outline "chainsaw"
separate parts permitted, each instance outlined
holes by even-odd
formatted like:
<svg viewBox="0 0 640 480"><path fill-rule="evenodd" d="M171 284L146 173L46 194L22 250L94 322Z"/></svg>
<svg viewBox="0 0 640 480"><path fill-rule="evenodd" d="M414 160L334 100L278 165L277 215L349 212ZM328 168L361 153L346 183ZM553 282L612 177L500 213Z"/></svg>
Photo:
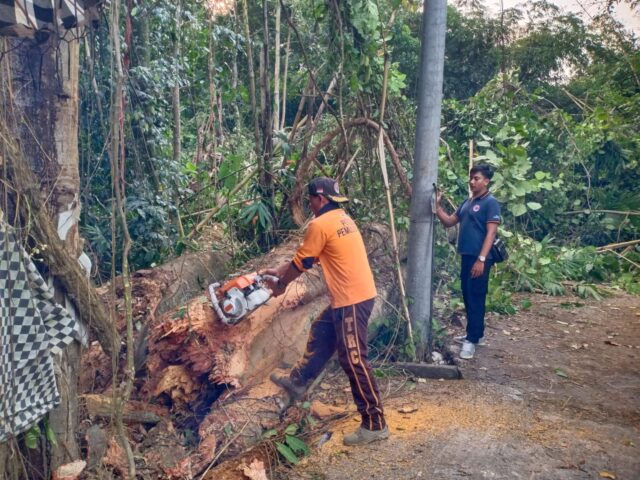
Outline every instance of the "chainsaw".
<svg viewBox="0 0 640 480"><path fill-rule="evenodd" d="M253 273L237 277L221 285L220 283L213 283L208 288L209 294L212 304L214 310L222 322L228 325L234 325L238 323L247 315L268 301L273 293L265 286L265 281L277 282L278 278L271 275L260 275L256 273Z"/></svg>

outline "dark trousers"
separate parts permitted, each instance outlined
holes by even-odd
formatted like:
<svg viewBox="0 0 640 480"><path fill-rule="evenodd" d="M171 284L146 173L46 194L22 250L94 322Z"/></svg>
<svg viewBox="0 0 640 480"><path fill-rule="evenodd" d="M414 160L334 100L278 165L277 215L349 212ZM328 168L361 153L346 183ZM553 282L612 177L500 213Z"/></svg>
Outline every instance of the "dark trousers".
<svg viewBox="0 0 640 480"><path fill-rule="evenodd" d="M493 263L489 258L485 263L483 275L476 278L471 278L471 270L477 259L477 256L462 255L461 270L460 276L461 286L467 319L467 339L473 343L477 343L480 338L484 336L484 329L485 305L488 289L490 269Z"/></svg>
<svg viewBox="0 0 640 480"><path fill-rule="evenodd" d="M300 385L305 385L319 374L333 354L337 349L339 362L349 379L353 397L362 419L362 427L371 430L382 430L386 425L379 391L367 359L367 334L368 320L375 301L371 299L354 305L334 309L328 308L312 323L305 352L302 358L292 370L290 377L293 382Z"/></svg>

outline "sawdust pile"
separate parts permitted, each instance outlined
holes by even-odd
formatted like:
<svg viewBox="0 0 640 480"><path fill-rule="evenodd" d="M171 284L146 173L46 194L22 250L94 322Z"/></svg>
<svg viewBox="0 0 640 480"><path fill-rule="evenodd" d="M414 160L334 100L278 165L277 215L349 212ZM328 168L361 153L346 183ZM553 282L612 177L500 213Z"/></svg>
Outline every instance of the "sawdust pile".
<svg viewBox="0 0 640 480"><path fill-rule="evenodd" d="M391 434L402 436L410 435L417 431L428 432L438 434L455 428L481 431L496 436L512 433L513 429L520 426L522 420L513 409L505 405L482 402L470 404L467 399L461 400L453 398L445 402L440 400L434 403L427 398L418 398L412 397L409 402L397 398L385 406L385 414ZM345 450L342 441L344 435L350 433L358 426L360 420L358 415L354 415L335 424L334 433L329 441L321 447L323 451L328 454ZM411 411L411 413L401 413L401 411Z"/></svg>

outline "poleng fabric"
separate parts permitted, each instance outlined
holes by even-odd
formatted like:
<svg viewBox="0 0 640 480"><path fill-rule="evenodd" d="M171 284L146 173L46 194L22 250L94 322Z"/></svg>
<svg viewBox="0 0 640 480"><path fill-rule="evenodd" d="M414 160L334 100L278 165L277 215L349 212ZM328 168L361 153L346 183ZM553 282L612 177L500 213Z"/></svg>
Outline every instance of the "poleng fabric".
<svg viewBox="0 0 640 480"><path fill-rule="evenodd" d="M312 323L304 355L290 373L290 380L297 385L306 385L319 374L333 354L337 350L339 362L349 380L353 397L361 417L361 427L370 430L383 430L386 425L380 393L367 358L367 342L368 320L375 301L371 299L357 304L338 308L327 308L320 317Z"/></svg>
<svg viewBox="0 0 640 480"><path fill-rule="evenodd" d="M310 269L317 258L320 262L331 298L331 307L336 308L356 304L376 297L377 293L372 273L369 265L366 251L362 237L355 223L344 210L337 208L323 213L310 222L301 246L293 258L293 263L300 272Z"/></svg>
<svg viewBox="0 0 640 480"><path fill-rule="evenodd" d="M55 303L52 293L27 254L21 246L12 228L0 221L0 406L0 442L27 430L60 401L54 374L53 355L60 354L63 348L75 339L81 340L79 325L62 306Z"/></svg>
<svg viewBox="0 0 640 480"><path fill-rule="evenodd" d="M85 4L85 0L0 0L0 34L24 37L33 37L38 31L53 31L61 29L70 29L82 25L85 21ZM95 0L86 3L95 5Z"/></svg>

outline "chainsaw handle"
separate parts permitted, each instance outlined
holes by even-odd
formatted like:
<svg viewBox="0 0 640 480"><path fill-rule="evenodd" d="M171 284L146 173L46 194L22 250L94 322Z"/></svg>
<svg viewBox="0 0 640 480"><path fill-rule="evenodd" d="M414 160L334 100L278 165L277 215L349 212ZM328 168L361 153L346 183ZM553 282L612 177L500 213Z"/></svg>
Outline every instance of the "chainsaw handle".
<svg viewBox="0 0 640 480"><path fill-rule="evenodd" d="M216 291L222 285L219 283L216 283L209 285L208 289L211 300L212 306L219 318L224 324L229 325L233 325L234 323L231 319L226 316L220 307L216 299L217 298Z"/></svg>
<svg viewBox="0 0 640 480"><path fill-rule="evenodd" d="M274 283L278 283L279 282L279 278L277 276L266 274L262 275L260 275L260 277L262 281L266 281Z"/></svg>

